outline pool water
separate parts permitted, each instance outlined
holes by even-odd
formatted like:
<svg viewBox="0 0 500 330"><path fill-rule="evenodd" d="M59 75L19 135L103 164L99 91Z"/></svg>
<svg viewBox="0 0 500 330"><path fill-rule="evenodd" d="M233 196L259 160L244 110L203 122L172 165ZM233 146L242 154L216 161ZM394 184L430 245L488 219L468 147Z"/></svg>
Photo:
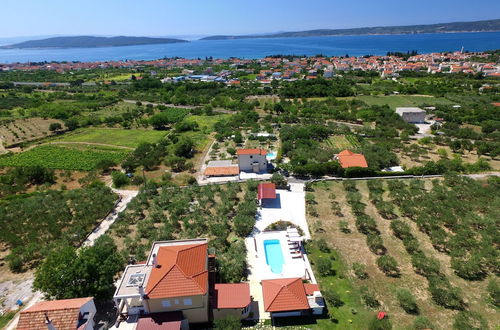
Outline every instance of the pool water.
<svg viewBox="0 0 500 330"><path fill-rule="evenodd" d="M266 259L266 263L271 267L271 271L276 274L281 274L283 269L284 259L281 247L280 241L276 239L274 240L264 240L264 247Z"/></svg>
<svg viewBox="0 0 500 330"><path fill-rule="evenodd" d="M276 159L277 157L277 153L275 152L271 152L273 153L267 153L266 158L272 160Z"/></svg>

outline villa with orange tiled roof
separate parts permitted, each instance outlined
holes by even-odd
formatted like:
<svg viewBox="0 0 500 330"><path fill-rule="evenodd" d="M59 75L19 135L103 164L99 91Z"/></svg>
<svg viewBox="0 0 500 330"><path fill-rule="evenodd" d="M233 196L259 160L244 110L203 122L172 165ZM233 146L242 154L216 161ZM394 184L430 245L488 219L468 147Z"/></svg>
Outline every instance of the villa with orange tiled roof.
<svg viewBox="0 0 500 330"><path fill-rule="evenodd" d="M241 318L247 317L249 312L250 296L244 286L235 287L229 284L215 284L215 256L208 253L208 239L189 239L173 241L160 241L153 243L147 262L127 266L118 285L113 298L120 315L119 320L130 322L130 316L140 315L136 329L140 330L143 323L145 329L149 329L156 324L156 320L162 320L173 329L186 328L189 323L203 323L212 321L214 317L224 316L229 314L237 315ZM217 313L212 313L212 308L218 308Z"/></svg>

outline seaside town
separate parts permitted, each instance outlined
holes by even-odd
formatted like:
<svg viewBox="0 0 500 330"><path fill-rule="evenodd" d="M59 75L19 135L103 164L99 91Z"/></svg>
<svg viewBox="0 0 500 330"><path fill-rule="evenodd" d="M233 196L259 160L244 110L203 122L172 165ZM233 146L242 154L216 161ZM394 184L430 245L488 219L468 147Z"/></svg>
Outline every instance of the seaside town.
<svg viewBox="0 0 500 330"><path fill-rule="evenodd" d="M293 81L299 79L315 79L319 77L332 78L345 72L352 71L377 72L382 77L398 77L400 72L454 73L475 74L480 73L486 76L500 77L500 67L498 63L487 61L489 54L482 52L467 52L457 51L451 52L409 55L403 54L383 56L337 57L316 57L274 56L257 60L232 58L228 59L194 59L170 58L146 61L135 60L94 62L59 62L37 63L18 63L0 64L0 70L9 71L53 70L59 73L68 73L72 71L95 69L118 68L132 69L146 67L170 69L179 68L184 68L182 76L165 78L162 82L185 80L195 80L224 82L230 84L238 84L238 79L231 79L231 71L242 72L256 75L255 79L264 85L276 79L287 81ZM210 66L220 65L229 65L232 71L226 70L219 72L214 72ZM196 67L202 66L206 68L203 72L197 73ZM247 68L258 64L262 69Z"/></svg>

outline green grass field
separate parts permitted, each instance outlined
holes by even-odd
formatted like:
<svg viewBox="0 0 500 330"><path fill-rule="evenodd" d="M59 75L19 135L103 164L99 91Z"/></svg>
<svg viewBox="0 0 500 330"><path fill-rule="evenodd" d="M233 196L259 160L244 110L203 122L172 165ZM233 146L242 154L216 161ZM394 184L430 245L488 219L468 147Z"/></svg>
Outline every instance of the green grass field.
<svg viewBox="0 0 500 330"><path fill-rule="evenodd" d="M94 169L97 163L102 160L111 160L117 163L121 162L127 155L127 151L107 147L85 146L61 146L43 145L21 153L4 155L0 157L0 166L10 167L31 166L40 166L54 169L83 170L85 171Z"/></svg>
<svg viewBox="0 0 500 330"><path fill-rule="evenodd" d="M370 105L383 105L387 104L394 109L397 107L420 106L424 104L430 105L449 104L454 104L453 102L445 98L438 98L430 96L412 95L400 95L378 96L371 96L365 95L363 96L357 96L356 98Z"/></svg>
<svg viewBox="0 0 500 330"><path fill-rule="evenodd" d="M347 136L341 135L333 135L335 136L330 136L324 143L326 146L332 149L337 151L341 151L347 149L354 151L359 147L359 143L355 137L351 135Z"/></svg>
<svg viewBox="0 0 500 330"><path fill-rule="evenodd" d="M141 143L144 142L153 143L159 141L168 132L164 131L130 129L118 129L96 128L84 128L63 136L53 141L66 142L82 142L107 144L119 146L135 148Z"/></svg>

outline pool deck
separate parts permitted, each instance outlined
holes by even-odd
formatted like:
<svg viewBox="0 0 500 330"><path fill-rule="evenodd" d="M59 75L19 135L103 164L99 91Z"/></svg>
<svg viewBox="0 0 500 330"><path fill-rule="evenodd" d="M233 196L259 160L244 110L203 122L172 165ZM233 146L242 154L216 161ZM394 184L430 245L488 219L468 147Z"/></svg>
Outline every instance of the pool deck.
<svg viewBox="0 0 500 330"><path fill-rule="evenodd" d="M277 199L267 201L264 205L258 209L255 228L256 228L255 233L262 232L271 224L281 220L288 221L298 226L303 230L305 239L310 239L311 237L306 218L306 212L304 184L299 183L292 183L290 191L281 189L276 189Z"/></svg>
<svg viewBox="0 0 500 330"><path fill-rule="evenodd" d="M264 310L263 296L261 281L266 279L289 278L299 277L309 279L311 283L317 283L307 255L303 253L301 258L293 258L288 244L286 231L272 231L259 233L245 239L245 243L247 248L247 261L249 273L248 279L250 286L250 293L254 301L258 307L258 313L254 310L254 319L269 319L271 315ZM278 274L272 272L271 267L267 264L264 243L265 240L276 240L280 241L284 261L282 273Z"/></svg>
<svg viewBox="0 0 500 330"><path fill-rule="evenodd" d="M267 279L291 278L298 277L307 279L312 283L317 283L314 274L307 256L302 249L302 257L294 258L288 243L287 231L275 231L263 232L271 224L281 220L291 222L300 227L304 233L303 239L307 240L311 238L306 218L306 213L304 184L300 183L290 183L291 191L276 189L277 196L276 200L267 201L264 205L257 210L255 228L251 235L245 239L247 251L247 261L249 274L248 279L250 287L250 293L253 298L253 319L260 320L270 319L270 313L265 312L264 305L261 281ZM284 262L281 274L272 273L270 265L267 265L264 244L264 240L279 240L282 251Z"/></svg>

